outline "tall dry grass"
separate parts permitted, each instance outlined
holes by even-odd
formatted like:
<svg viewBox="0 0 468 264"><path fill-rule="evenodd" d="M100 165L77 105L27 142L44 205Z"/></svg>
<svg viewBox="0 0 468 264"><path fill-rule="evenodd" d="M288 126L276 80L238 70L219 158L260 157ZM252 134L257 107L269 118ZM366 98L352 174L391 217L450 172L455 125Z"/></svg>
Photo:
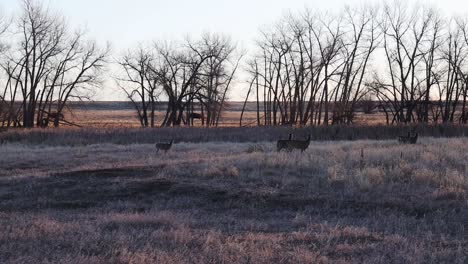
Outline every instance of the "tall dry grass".
<svg viewBox="0 0 468 264"><path fill-rule="evenodd" d="M320 263L466 263L468 243L468 140L464 138L447 139L423 138L417 145L401 145L393 141L367 141L313 142L307 152L276 152L273 142L241 143L216 142L176 144L167 154L157 154L153 144L88 144L72 145L7 143L0 145L0 263Z"/></svg>
<svg viewBox="0 0 468 264"><path fill-rule="evenodd" d="M84 145L108 143L117 144L139 144L152 143L174 139L179 142L256 142L275 141L281 138L287 138L289 133L294 133L297 138L306 137L310 134L313 141L347 140L394 140L400 135L405 135L412 129L416 129L420 136L437 138L446 137L466 137L468 133L468 126L449 125L407 126L380 126L326 126L302 128L282 127L207 128L196 127L192 128L162 128L150 129L128 128L81 128L53 129L32 129L28 130L16 129L11 129L6 132L0 133L0 143L16 142L24 144L69 145Z"/></svg>

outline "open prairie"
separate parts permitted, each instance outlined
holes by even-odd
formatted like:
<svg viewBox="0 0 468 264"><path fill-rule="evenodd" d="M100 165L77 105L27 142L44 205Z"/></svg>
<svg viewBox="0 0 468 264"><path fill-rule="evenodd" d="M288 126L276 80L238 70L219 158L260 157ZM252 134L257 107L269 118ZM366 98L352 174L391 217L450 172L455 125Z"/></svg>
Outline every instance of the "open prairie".
<svg viewBox="0 0 468 264"><path fill-rule="evenodd" d="M468 12L468 0L423 1L415 0L288 0L241 0L159 1L91 0L69 1L47 0L0 0L0 264L115 264L202 264L365 263L374 264L439 263L468 264Z"/></svg>
<svg viewBox="0 0 468 264"><path fill-rule="evenodd" d="M268 139L239 143L229 139L216 141L200 140L193 144L181 137L167 154L157 153L153 142L134 143L131 132L127 141L103 136L101 142L85 141L90 135L75 133L71 140L58 132L47 137L45 132L21 132L21 140L6 138L0 148L0 263L467 263L468 256L468 138L422 138L417 145L398 145L395 140L313 141L305 152L276 152L276 143Z"/></svg>

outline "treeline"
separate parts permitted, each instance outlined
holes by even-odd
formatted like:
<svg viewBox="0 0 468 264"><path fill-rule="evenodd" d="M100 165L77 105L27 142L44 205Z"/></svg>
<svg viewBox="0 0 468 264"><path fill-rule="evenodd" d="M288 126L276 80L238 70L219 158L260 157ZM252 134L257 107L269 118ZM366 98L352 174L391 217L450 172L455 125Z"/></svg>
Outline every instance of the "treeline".
<svg viewBox="0 0 468 264"><path fill-rule="evenodd" d="M241 56L236 54L236 47L229 37L213 34L206 34L197 40L186 39L182 42L159 42L139 47L128 51L113 62L109 61L110 54L109 47L100 48L97 44L86 39L86 33L81 30L70 30L63 17L52 12L39 0L23 0L21 14L11 19L0 15L0 127L57 127L61 124L74 125L66 120L65 111L71 100L90 100L94 90L101 87L104 66L113 64L119 71L113 76L117 84L133 104L142 127L194 125L194 120L200 119L203 126L215 126L219 124L223 107L240 61ZM165 109L156 109L161 102L167 102ZM160 111L164 111L164 116L156 116Z"/></svg>
<svg viewBox="0 0 468 264"><path fill-rule="evenodd" d="M222 35L207 33L196 39L187 38L183 41L146 43L127 51L112 63L118 71L112 74L115 82L131 102L142 127L203 125L209 127L219 125L232 88L241 78L248 77L245 107L248 101L256 102L255 124L259 126L295 126L348 125L354 122L358 111L369 113L376 111L383 113L387 124L434 123L466 124L468 120L467 98L468 94L468 18L447 18L435 9L423 6L410 6L404 1L388 1L379 6L347 7L336 13L322 13L306 10L285 16L267 30L261 30L255 48L245 61L231 38ZM37 0L23 0L21 13L15 18L0 17L0 127L44 127L68 124L64 114L70 101L89 99L95 89L99 89L105 65L109 64L109 47L101 47L88 40L84 31L69 29L62 16L51 12ZM244 109L239 124L243 126ZM246 74L238 74L241 69Z"/></svg>
<svg viewBox="0 0 468 264"><path fill-rule="evenodd" d="M63 113L68 103L72 98L76 100L87 99L90 94L90 90L95 88L99 83L99 76L104 66L109 50L100 48L93 42L86 39L85 32L80 30L70 30L63 17L54 14L37 1L25 0L22 4L21 14L16 18L8 19L4 16L0 18L0 36L1 50L0 67L2 71L0 83L0 127L46 127L53 124L57 128L61 122L66 122L63 117Z"/></svg>
<svg viewBox="0 0 468 264"><path fill-rule="evenodd" d="M262 37L257 43L256 56L249 61L250 86L246 100L257 100L257 125L310 125L351 124L355 118L359 101L378 101L377 107L385 114L387 124L408 123L467 123L468 66L466 61L468 44L468 26L466 18L445 18L435 9L422 6L410 6L404 1L391 1L377 7L346 8L338 14L320 14L308 10L286 16L269 30L262 32Z"/></svg>

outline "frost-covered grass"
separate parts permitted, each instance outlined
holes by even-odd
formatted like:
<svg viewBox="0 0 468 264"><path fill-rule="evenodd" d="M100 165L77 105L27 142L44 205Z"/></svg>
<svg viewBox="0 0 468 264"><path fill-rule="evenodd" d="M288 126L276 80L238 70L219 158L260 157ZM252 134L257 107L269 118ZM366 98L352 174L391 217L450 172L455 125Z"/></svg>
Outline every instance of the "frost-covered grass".
<svg viewBox="0 0 468 264"><path fill-rule="evenodd" d="M212 142L208 143L178 143L167 154L157 153L153 144L94 144L88 145L8 143L0 146L0 263L29 263L45 262L60 263L333 263L466 263L468 254L468 138L443 139L423 138L418 145L401 145L391 141L363 141L313 142L307 152L276 152L274 142L249 143Z"/></svg>

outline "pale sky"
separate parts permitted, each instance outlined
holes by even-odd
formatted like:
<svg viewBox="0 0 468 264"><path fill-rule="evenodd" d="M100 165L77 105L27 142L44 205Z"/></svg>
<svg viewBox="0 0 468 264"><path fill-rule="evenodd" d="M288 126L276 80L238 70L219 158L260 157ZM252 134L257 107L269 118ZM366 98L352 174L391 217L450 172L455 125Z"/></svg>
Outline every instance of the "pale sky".
<svg viewBox="0 0 468 264"><path fill-rule="evenodd" d="M247 48L251 46L258 34L258 30L264 26L272 24L288 11L299 11L306 7L323 11L340 9L346 4L354 6L366 3L375 3L381 1L371 0L230 0L48 0L50 9L55 10L64 15L73 26L85 26L88 30L90 37L101 43L111 42L114 56L118 56L122 51L135 46L140 42L156 40L163 40L180 39L187 35L195 37L206 31L227 34L241 47ZM448 15L455 14L468 14L468 0L426 0L419 3L428 3L436 6ZM18 11L20 0L0 0L0 10L3 9L4 13L11 14ZM123 99L116 91L110 93L111 88L107 87L106 92L98 94L96 101L105 96L108 100ZM235 90L230 97L235 100L241 100L243 95L238 97Z"/></svg>

